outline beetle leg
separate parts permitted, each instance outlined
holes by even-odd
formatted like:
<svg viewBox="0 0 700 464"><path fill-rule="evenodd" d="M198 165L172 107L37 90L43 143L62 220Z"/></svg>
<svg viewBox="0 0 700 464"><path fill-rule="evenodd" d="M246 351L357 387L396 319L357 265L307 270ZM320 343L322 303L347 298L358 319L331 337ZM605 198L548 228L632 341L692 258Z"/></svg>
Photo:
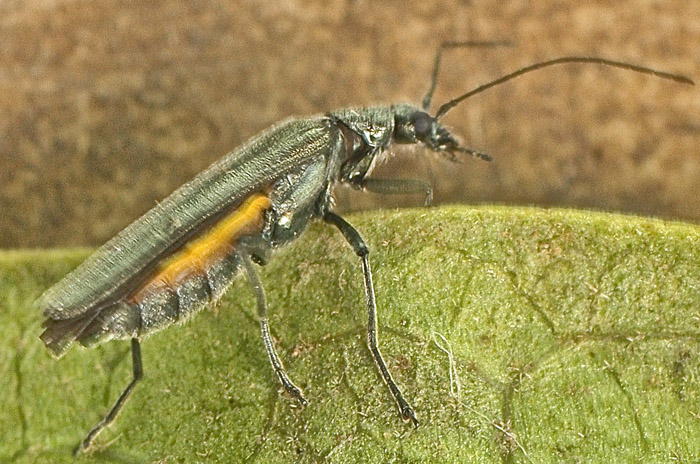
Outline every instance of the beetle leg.
<svg viewBox="0 0 700 464"><path fill-rule="evenodd" d="M92 442L97 435L106 427L112 423L119 413L134 389L137 383L142 379L143 375L140 346L139 342L137 338L131 338L131 344L133 371L133 379L121 394L112 408L107 415L90 430L78 445L74 451L74 455L87 451L92 446Z"/></svg>
<svg viewBox="0 0 700 464"><path fill-rule="evenodd" d="M429 206L432 204L433 192L431 184L425 181L416 179L374 179L364 178L359 186L364 190L375 193L382 194L424 194L424 206Z"/></svg>
<svg viewBox="0 0 700 464"><path fill-rule="evenodd" d="M267 318L267 305L264 290L259 276L254 267L250 252L244 243L238 242L242 249L239 253L245 269L256 296L258 316L264 345L273 368L277 376L285 390L289 395L297 400L303 405L307 405L307 400L304 398L302 390L293 383L289 377L281 360L274 346Z"/></svg>
<svg viewBox="0 0 700 464"><path fill-rule="evenodd" d="M382 377L398 405L403 420L410 420L414 426L418 424L414 411L404 398L399 388L396 384L383 358L378 346L378 324L376 310L375 296L369 259L369 249L357 230L340 216L331 212L326 212L323 217L325 221L337 227L362 261L367 307L368 318L367 337L369 349Z"/></svg>

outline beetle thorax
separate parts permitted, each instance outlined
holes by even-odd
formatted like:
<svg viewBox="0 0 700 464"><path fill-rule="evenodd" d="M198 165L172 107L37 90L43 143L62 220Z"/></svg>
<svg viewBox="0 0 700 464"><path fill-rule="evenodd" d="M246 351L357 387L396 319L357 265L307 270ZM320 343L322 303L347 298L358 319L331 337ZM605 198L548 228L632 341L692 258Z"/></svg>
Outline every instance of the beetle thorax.
<svg viewBox="0 0 700 464"><path fill-rule="evenodd" d="M349 108L336 111L330 114L340 129L345 143L344 157L341 161L342 166L340 170L340 181L355 184L360 183L363 178L370 173L374 166L380 159L385 149L392 143L394 128L394 115L391 107L386 106L367 108Z"/></svg>

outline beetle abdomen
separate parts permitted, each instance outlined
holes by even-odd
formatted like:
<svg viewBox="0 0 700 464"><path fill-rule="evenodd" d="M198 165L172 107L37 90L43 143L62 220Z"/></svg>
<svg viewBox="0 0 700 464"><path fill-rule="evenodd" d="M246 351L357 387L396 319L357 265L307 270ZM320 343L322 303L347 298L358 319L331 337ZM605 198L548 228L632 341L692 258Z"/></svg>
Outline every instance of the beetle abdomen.
<svg viewBox="0 0 700 464"><path fill-rule="evenodd" d="M185 320L208 304L216 301L222 296L237 274L240 267L240 261L236 249L237 240L242 236L258 234L262 231L266 211L271 205L271 200L265 195L257 193L251 195L234 210L197 237L183 245L180 249L165 259L137 286L117 301L104 307L96 307L74 318L47 320L42 339L56 355L61 355L75 339L83 345L91 345L110 339L140 337L164 328L176 322Z"/></svg>
<svg viewBox="0 0 700 464"><path fill-rule="evenodd" d="M240 270L240 261L235 252L217 260L206 268L205 272L193 273L173 286L164 284L157 287L151 287L147 294L140 295L138 301L122 301L104 310L84 328L77 337L77 341L86 346L90 346L111 339L123 339L144 336L164 328L176 322L183 322L209 304L216 302L225 292Z"/></svg>
<svg viewBox="0 0 700 464"><path fill-rule="evenodd" d="M242 236L259 233L262 229L265 211L270 207L271 201L267 196L260 194L253 194L232 212L196 239L188 243L178 252L163 262L153 274L125 299L138 305L141 314L142 322L139 334L142 335L166 326L173 322L187 318L190 314L199 310L206 304L217 300L223 294L238 270L238 262L236 252L236 241Z"/></svg>
<svg viewBox="0 0 700 464"><path fill-rule="evenodd" d="M165 327L175 322L185 321L208 304L216 302L225 292L237 274L240 268L240 262L234 251L229 254L223 256L199 269L195 270L185 278L171 285L163 284L149 290L147 294L138 296L139 300L133 303L141 318L141 324L138 335L145 335Z"/></svg>

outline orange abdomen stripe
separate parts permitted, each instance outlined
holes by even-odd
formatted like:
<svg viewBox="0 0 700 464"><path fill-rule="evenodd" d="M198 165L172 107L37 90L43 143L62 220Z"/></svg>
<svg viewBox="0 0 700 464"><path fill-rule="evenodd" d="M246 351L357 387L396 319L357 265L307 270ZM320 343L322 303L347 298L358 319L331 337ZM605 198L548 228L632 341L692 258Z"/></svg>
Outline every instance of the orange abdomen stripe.
<svg viewBox="0 0 700 464"><path fill-rule="evenodd" d="M171 287L176 286L179 279L185 275L204 271L206 266L214 257L225 254L239 236L260 231L265 211L271 206L271 200L265 195L256 193L247 198L237 209L214 225L211 229L201 236L184 245L182 249L169 258L163 261L154 275L137 290L130 299L138 301L149 288L165 284Z"/></svg>

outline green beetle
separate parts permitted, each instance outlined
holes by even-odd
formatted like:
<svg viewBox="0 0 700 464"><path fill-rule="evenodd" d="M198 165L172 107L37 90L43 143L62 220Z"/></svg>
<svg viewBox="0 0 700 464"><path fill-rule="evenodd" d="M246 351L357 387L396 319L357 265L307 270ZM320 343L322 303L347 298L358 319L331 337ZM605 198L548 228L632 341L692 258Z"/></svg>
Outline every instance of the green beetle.
<svg viewBox="0 0 700 464"><path fill-rule="evenodd" d="M133 378L108 414L88 432L76 449L76 454L89 448L100 431L112 422L143 375L139 338L181 321L218 300L241 270L248 277L255 292L263 342L273 368L287 393L304 405L306 401L302 392L290 379L271 339L264 290L254 265L267 264L271 251L297 238L312 218L320 218L338 228L362 261L368 312L368 346L380 372L397 404L402 418L417 425L416 415L392 377L378 347L377 318L368 247L357 230L332 210L332 187L340 182L361 190L390 194L422 192L428 205L433 193L429 183L411 179L371 179L371 171L392 144L419 144L454 161L464 154L488 160L489 156L462 146L439 119L457 104L475 94L526 73L552 65L567 63L593 63L617 67L691 84L687 78L621 62L592 57L563 57L525 67L444 103L432 117L428 112L435 87L442 49L466 46L499 44L492 42L443 43L436 56L431 85L421 108L408 104L346 109L303 119L295 118L269 128L203 171L105 244L77 268L43 294L38 303L46 318L41 339L56 356L60 356L76 341L87 346L112 339L131 339Z"/></svg>

